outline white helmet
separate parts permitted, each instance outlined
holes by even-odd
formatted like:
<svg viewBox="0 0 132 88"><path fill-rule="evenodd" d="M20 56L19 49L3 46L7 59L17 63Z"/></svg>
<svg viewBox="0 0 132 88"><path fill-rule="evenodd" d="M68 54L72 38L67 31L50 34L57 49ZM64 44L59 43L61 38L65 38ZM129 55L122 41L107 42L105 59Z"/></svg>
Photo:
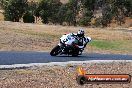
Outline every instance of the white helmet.
<svg viewBox="0 0 132 88"><path fill-rule="evenodd" d="M77 36L80 37L84 37L84 33L85 33L83 29L81 29L77 32Z"/></svg>

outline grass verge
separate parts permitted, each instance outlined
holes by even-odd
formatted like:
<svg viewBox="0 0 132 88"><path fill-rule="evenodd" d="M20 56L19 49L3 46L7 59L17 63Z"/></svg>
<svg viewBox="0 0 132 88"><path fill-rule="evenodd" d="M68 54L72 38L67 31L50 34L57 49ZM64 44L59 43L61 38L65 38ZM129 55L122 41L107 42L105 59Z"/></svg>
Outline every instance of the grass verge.
<svg viewBox="0 0 132 88"><path fill-rule="evenodd" d="M119 40L116 41L112 40L114 41L110 40L93 40L89 45L92 47L94 47L98 50L106 50L114 52L120 52L124 53L122 52L126 53L124 52L131 53L132 51L132 44L131 46L132 42L131 40L123 40L125 41Z"/></svg>

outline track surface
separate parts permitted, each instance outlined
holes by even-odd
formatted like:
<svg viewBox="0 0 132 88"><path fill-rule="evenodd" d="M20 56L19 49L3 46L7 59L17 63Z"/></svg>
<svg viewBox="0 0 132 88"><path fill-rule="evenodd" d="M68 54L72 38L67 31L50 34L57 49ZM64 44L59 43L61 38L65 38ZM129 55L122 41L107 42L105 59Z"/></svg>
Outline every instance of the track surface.
<svg viewBox="0 0 132 88"><path fill-rule="evenodd" d="M88 54L84 53L84 54L78 57L76 57L66 56L66 55L54 57L50 56L48 52L0 52L0 65L7 65L18 64L22 64L37 63L43 63L56 62L60 62L75 61L82 61L97 60L132 60L132 55L128 55L114 54L102 54L94 53Z"/></svg>

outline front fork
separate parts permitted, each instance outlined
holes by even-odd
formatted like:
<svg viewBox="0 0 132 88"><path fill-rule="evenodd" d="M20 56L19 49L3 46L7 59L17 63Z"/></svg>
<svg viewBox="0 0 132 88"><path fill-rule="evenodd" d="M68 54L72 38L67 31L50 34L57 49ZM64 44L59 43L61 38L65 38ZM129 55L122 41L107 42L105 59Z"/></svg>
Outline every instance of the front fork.
<svg viewBox="0 0 132 88"><path fill-rule="evenodd" d="M62 52L61 51L60 56L61 54L65 54L65 45L62 43L57 44L59 45Z"/></svg>

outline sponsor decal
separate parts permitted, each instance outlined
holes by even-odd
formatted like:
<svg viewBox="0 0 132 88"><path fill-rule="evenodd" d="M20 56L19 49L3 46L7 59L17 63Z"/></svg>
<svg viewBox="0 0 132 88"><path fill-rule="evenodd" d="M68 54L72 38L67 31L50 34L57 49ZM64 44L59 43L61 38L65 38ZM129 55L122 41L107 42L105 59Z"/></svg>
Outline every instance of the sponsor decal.
<svg viewBox="0 0 132 88"><path fill-rule="evenodd" d="M103 83L111 83L109 84L114 83L130 83L131 79L131 75L127 74L90 74L86 73L86 71L84 69L80 68L78 70L78 74L76 78L78 84L82 85L86 83L98 83L96 84Z"/></svg>

